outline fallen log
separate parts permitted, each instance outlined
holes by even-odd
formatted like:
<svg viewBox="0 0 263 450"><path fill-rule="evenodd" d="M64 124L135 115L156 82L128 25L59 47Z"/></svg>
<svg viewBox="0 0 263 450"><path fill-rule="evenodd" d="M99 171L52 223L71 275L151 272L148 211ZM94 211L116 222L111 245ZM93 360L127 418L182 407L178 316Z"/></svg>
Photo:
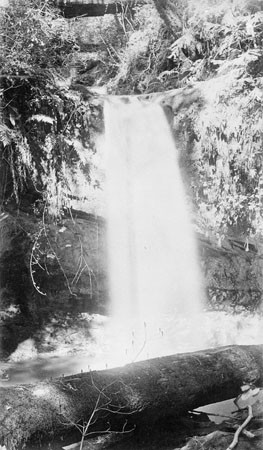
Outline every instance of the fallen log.
<svg viewBox="0 0 263 450"><path fill-rule="evenodd" d="M107 14L111 14L124 13L127 8L131 8L135 6L135 0L71 0L56 0L55 3L60 9L65 18L74 18L82 16L86 16L90 17L97 16L103 16Z"/></svg>
<svg viewBox="0 0 263 450"><path fill-rule="evenodd" d="M9 450L20 449L27 440L37 435L46 436L53 434L59 435L81 420L88 422L90 416L101 431L108 429L110 420L112 429L122 429L125 422L127 431L135 426L145 426L169 415L177 417L194 408L236 396L244 383L263 384L263 344L254 346L231 346L163 357L130 364L123 367L74 375L31 385L21 385L0 389L1 406L0 413L0 443L4 443Z"/></svg>

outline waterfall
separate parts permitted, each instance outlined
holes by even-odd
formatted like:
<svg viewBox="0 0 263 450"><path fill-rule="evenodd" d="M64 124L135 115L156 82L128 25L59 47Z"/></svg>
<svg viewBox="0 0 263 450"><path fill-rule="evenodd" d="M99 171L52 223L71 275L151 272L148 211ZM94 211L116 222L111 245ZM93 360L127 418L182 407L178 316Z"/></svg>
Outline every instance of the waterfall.
<svg viewBox="0 0 263 450"><path fill-rule="evenodd" d="M109 98L105 102L105 142L108 237L108 254L111 308L112 315L120 321L137 320L145 320L149 317L157 318L163 315L176 313L188 316L200 312L203 294L195 239L179 167L177 150L165 115L160 105L147 103L135 98Z"/></svg>
<svg viewBox="0 0 263 450"><path fill-rule="evenodd" d="M44 350L40 358L21 361L21 351L39 342L39 332L31 339L24 341L8 360L6 372L11 374L10 384L33 382L48 376L71 375L73 366L75 373L114 367L140 360L228 345L254 345L263 343L263 322L262 315L249 314L245 311L240 314L231 315L222 311L202 312L203 289L195 239L183 183L178 163L178 153L162 108L156 104L150 104L136 99L115 97L105 100L105 141L100 140L99 155L105 155L106 190L108 215L108 259L112 318L98 315L82 314L80 325L71 324L73 340L69 346L65 337L65 330L55 323L43 330L41 346ZM82 323L86 315L89 333ZM3 376L0 385L8 385L7 380ZM45 349L51 345L52 350L49 354ZM59 332L52 332L52 327Z"/></svg>

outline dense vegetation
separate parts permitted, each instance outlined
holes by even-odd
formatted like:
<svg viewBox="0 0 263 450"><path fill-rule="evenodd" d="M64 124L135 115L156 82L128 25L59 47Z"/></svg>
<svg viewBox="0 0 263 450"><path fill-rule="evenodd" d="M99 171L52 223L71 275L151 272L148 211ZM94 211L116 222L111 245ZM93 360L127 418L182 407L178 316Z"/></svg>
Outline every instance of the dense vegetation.
<svg viewBox="0 0 263 450"><path fill-rule="evenodd" d="M90 140L90 111L87 103L71 89L72 85L105 86L110 93L149 93L188 86L193 83L213 80L217 95L212 103L204 109L190 107L180 119L182 127L186 124L192 140L193 162L192 188L202 226L222 236L232 228L237 228L249 236L262 233L262 197L263 193L262 172L262 71L263 5L261 1L244 0L238 1L188 0L161 2L146 1L131 11L123 9L121 14L99 18L80 18L67 23L48 2L43 0L10 1L10 6L2 15L2 48L0 57L2 68L2 122L1 126L2 164L1 171L7 181L4 187L4 200L20 202L30 192L33 201L41 200L48 206L51 213L56 214L69 203L72 182L81 169L88 178L93 147ZM77 74L70 76L71 67L77 68Z"/></svg>
<svg viewBox="0 0 263 450"><path fill-rule="evenodd" d="M66 22L55 9L50 7L49 2L41 0L28 0L24 1L10 1L10 6L2 10L1 23L1 37L2 45L0 53L1 71L1 123L0 127L2 180L6 180L2 186L2 200L5 204L20 203L27 198L35 209L42 209L44 203L51 214L57 214L67 205L71 189L70 183L79 172L79 166L88 175L89 168L82 154L83 150L89 151L89 108L80 101L79 96L70 91L67 81L71 62L77 47L75 40Z"/></svg>
<svg viewBox="0 0 263 450"><path fill-rule="evenodd" d="M192 185L202 227L219 235L220 239L233 228L244 234L246 238L262 233L262 84L262 68L263 6L262 2L248 1L220 1L204 0L200 2L190 1L176 2L154 2L157 8L150 2L136 9L132 17L123 17L116 22L115 18L99 19L96 25L96 43L92 37L94 21L89 29L89 22L85 21L85 32L82 36L97 45L100 41L99 60L95 73L96 81L86 77L87 82L106 84L109 91L115 93L149 93L188 86L200 82L208 82L206 89L211 89L211 104L202 109L193 107L183 111L180 128L186 127L192 139L192 150L194 154ZM89 75L93 71L86 71ZM85 73L81 78L85 80Z"/></svg>

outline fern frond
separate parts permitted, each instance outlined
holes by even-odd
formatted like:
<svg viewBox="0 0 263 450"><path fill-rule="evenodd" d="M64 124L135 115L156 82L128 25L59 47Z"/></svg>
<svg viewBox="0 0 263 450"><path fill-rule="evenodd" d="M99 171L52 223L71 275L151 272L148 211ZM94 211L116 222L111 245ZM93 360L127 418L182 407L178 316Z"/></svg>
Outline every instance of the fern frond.
<svg viewBox="0 0 263 450"><path fill-rule="evenodd" d="M0 142L2 143L3 147L6 147L11 144L12 140L12 131L4 124L0 124Z"/></svg>
<svg viewBox="0 0 263 450"><path fill-rule="evenodd" d="M49 116L41 114L37 114L33 115L27 119L27 122L34 121L46 123L48 123L52 125L55 121L55 119Z"/></svg>

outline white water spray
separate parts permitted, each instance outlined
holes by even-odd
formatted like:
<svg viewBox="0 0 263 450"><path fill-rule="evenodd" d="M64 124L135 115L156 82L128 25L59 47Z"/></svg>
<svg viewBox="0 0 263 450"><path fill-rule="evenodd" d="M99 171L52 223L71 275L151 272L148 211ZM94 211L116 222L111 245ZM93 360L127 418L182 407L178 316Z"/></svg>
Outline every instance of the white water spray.
<svg viewBox="0 0 263 450"><path fill-rule="evenodd" d="M0 366L0 385L32 382L51 376L69 375L75 372L104 369L143 359L227 345L250 345L263 343L263 315L250 315L246 313L231 315L224 312L201 312L203 295L194 236L191 225L178 164L178 156L163 110L158 105L146 105L135 99L128 102L118 98L106 101L105 110L106 134L107 186L109 230L108 234L112 308L113 321L108 321L107 317L83 315L91 328L92 340L81 325L79 330L62 327L59 333L53 331L51 323L46 329L46 337L41 330L42 340L40 358L30 360L36 351L35 343L39 341L39 333L35 342L31 338L20 345L2 371L10 373L10 380L2 379ZM55 349L44 352L45 345Z"/></svg>
<svg viewBox="0 0 263 450"><path fill-rule="evenodd" d="M106 174L107 178L108 238L110 290L113 317L121 321L146 320L150 317L158 319L161 315L177 312L183 315L191 316L200 311L202 298L201 277L198 262L196 246L178 163L177 151L163 109L157 104L146 104L136 99L109 98L105 104Z"/></svg>

